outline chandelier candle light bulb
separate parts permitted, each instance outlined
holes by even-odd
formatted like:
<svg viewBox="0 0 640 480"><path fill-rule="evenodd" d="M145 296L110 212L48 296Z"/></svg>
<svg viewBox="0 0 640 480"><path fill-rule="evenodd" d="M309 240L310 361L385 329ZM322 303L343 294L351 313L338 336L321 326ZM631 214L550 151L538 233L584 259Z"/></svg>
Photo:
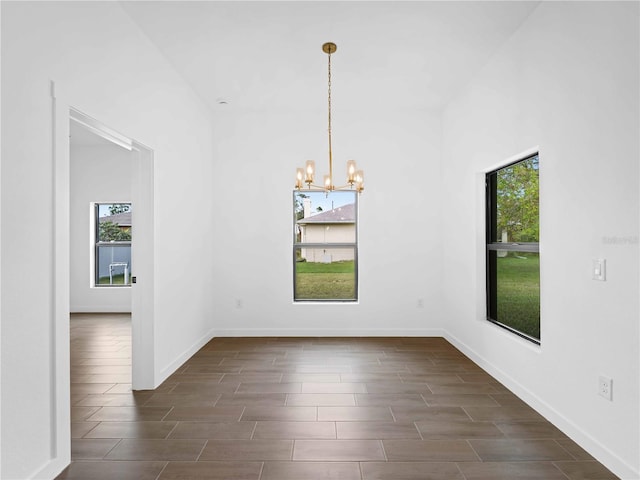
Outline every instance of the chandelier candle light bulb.
<svg viewBox="0 0 640 480"><path fill-rule="evenodd" d="M302 188L303 184L304 176L304 169L302 168L297 168L296 173L296 188L298 189Z"/></svg>
<svg viewBox="0 0 640 480"><path fill-rule="evenodd" d="M359 193L360 192L364 189L364 175L363 170L357 170L355 174L355 181L356 189Z"/></svg>
<svg viewBox="0 0 640 480"><path fill-rule="evenodd" d="M347 182L351 184L355 181L356 165L356 164L355 160L348 160L347 163L347 171L348 175L347 178Z"/></svg>
<svg viewBox="0 0 640 480"><path fill-rule="evenodd" d="M336 187L333 182L333 160L332 153L331 120L331 55L336 52L337 47L334 43L328 42L322 46L323 51L328 55L328 118L329 174L323 177L323 185L314 185L315 163L313 160L307 160L304 169L300 168L296 168L296 181L295 188L299 190L303 187L303 183L307 183L307 188L315 188L323 190L328 193L335 190L355 189L360 194L364 189L364 179L363 171L357 169L355 160L347 160L347 185Z"/></svg>
<svg viewBox="0 0 640 480"><path fill-rule="evenodd" d="M315 162L312 160L308 160L306 163L306 169L305 167L306 172L305 181L309 186L313 183L314 179L315 167Z"/></svg>

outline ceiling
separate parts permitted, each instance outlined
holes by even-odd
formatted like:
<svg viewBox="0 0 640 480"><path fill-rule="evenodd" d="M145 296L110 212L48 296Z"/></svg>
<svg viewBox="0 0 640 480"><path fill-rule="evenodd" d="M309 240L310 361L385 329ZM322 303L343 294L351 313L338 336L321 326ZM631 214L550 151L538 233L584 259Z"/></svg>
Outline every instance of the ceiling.
<svg viewBox="0 0 640 480"><path fill-rule="evenodd" d="M341 2L199 1L122 1L121 6L183 77L212 109L269 110L296 110L326 108L327 74L327 55L320 49L323 43L331 41L337 44L338 50L332 57L332 90L334 102L344 109L441 109L456 95L533 11L539 2L474 1L470 2L442 1L383 2L369 1Z"/></svg>

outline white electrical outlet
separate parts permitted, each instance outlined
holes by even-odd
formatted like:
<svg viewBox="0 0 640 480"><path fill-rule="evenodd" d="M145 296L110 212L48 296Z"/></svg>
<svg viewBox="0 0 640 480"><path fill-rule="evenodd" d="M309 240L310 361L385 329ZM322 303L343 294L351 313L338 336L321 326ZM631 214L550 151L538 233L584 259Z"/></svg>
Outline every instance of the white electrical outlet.
<svg viewBox="0 0 640 480"><path fill-rule="evenodd" d="M236 308L239 309L243 308L243 300L241 299L236 299Z"/></svg>
<svg viewBox="0 0 640 480"><path fill-rule="evenodd" d="M612 402L612 379L604 376L599 376L598 385L598 394L608 400Z"/></svg>
<svg viewBox="0 0 640 480"><path fill-rule="evenodd" d="M424 308L424 299L422 298L418 298L416 304L417 308Z"/></svg>

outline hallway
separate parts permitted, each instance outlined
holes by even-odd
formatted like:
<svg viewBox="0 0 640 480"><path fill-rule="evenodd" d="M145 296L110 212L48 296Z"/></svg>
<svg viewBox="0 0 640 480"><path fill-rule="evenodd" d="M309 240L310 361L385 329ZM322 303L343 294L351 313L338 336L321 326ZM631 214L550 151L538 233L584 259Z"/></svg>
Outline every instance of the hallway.
<svg viewBox="0 0 640 480"><path fill-rule="evenodd" d="M74 314L71 319L71 346L72 464L57 478L91 480L106 479L131 480L210 479L239 480L335 479L346 480L510 480L514 478L552 480L617 478L558 430L441 338L217 338L208 343L155 391L131 392L131 349L130 316L119 314Z"/></svg>

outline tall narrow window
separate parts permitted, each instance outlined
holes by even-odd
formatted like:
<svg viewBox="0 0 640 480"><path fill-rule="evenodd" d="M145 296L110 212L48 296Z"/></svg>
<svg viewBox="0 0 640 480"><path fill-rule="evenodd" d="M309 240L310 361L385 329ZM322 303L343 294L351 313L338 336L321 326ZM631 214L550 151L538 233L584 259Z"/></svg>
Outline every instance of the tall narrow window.
<svg viewBox="0 0 640 480"><path fill-rule="evenodd" d="M294 269L294 301L357 301L357 193L349 191L333 192L327 194L317 191L294 191L293 201L294 235L293 257Z"/></svg>
<svg viewBox="0 0 640 480"><path fill-rule="evenodd" d="M131 203L111 203L109 204L95 204L95 286L128 286L131 282L131 242L132 236L131 227Z"/></svg>
<svg viewBox="0 0 640 480"><path fill-rule="evenodd" d="M539 215L539 172L538 153L529 157L491 172L486 175L487 235L487 319L535 343L540 343L540 334Z"/></svg>

